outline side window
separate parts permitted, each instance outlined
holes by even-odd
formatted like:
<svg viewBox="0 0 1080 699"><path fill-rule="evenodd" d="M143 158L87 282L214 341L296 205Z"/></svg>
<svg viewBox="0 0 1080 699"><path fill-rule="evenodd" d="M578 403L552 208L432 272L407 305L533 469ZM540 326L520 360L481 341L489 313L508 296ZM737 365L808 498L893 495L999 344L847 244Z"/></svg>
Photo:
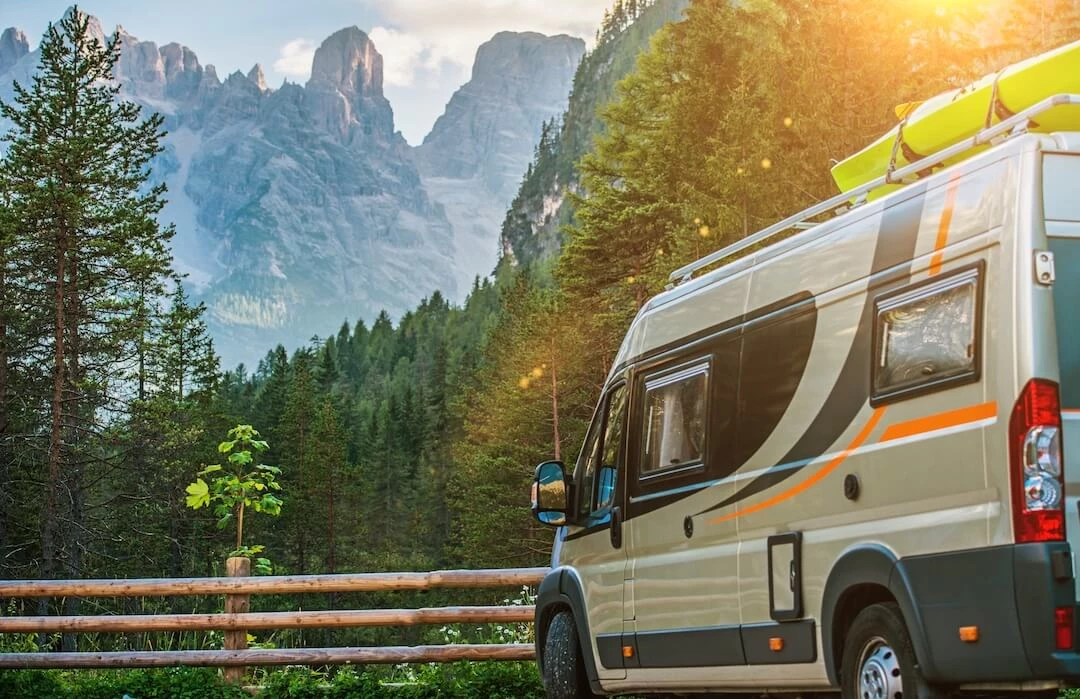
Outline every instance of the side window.
<svg viewBox="0 0 1080 699"><path fill-rule="evenodd" d="M625 429L626 401L627 393L625 383L617 388L608 396L608 412L603 442L595 510L601 510L610 506L614 500L616 482L618 473Z"/></svg>
<svg viewBox="0 0 1080 699"><path fill-rule="evenodd" d="M602 414L598 413L587 438L579 459L574 480L578 490L577 496L579 513L586 516L591 510L596 472L597 453L602 422Z"/></svg>
<svg viewBox="0 0 1080 699"><path fill-rule="evenodd" d="M606 395L601 409L596 414L580 458L575 480L579 487L579 512L583 515L603 510L611 505L615 495L623 433L625 429L626 395L625 384L620 384Z"/></svg>
<svg viewBox="0 0 1080 699"><path fill-rule="evenodd" d="M664 375L646 378L644 388L644 422L642 434L642 447L639 475L644 479L701 465L704 461L709 365L704 362Z"/></svg>
<svg viewBox="0 0 1080 699"><path fill-rule="evenodd" d="M876 325L875 329L872 406L979 380L980 286L980 267L967 269L950 277L883 295L875 304Z"/></svg>

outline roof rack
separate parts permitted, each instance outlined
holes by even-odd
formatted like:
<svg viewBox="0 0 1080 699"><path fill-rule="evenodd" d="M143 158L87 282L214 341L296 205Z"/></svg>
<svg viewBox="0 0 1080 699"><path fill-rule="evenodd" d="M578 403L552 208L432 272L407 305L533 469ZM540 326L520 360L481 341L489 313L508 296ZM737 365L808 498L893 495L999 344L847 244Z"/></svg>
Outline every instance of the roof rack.
<svg viewBox="0 0 1080 699"><path fill-rule="evenodd" d="M1002 135L1014 130L1017 134L1024 132L1033 118L1053 108L1065 105L1080 105L1080 94L1059 94L1048 98L960 142L901 168L895 170L895 147L894 158L885 174L856 188L813 206L772 226L714 252L676 270L670 274L668 288L690 281L695 273L786 231L811 228L816 224L808 219L849 206L856 206L866 203L868 194L873 190L886 184L905 184L904 178L924 171L954 156L990 142Z"/></svg>

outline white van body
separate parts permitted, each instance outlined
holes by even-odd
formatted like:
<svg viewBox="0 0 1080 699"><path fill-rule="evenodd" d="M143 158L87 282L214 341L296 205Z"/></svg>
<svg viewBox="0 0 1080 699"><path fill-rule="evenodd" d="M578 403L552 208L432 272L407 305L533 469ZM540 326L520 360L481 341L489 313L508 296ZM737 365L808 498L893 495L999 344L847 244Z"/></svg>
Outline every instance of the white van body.
<svg viewBox="0 0 1080 699"><path fill-rule="evenodd" d="M908 635L920 678L928 687L1032 692L1080 683L1080 654L1073 622L1077 594L1072 553L1080 537L1080 133L1014 133L973 156L873 201L672 287L649 301L635 317L614 363L574 475L566 479L570 496L536 612L538 661L544 669L548 627L559 611L572 616L589 693L828 691L842 685L845 642L859 615L873 605L897 610ZM866 651L862 667L893 667ZM866 674L852 693L879 682Z"/></svg>

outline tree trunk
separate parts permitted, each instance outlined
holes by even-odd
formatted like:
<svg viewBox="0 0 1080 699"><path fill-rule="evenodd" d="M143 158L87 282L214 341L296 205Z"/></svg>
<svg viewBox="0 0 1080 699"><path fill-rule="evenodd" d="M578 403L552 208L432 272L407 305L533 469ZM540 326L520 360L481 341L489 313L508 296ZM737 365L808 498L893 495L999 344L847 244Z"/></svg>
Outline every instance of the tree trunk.
<svg viewBox="0 0 1080 699"><path fill-rule="evenodd" d="M9 409L8 374L8 318L9 308L6 284L6 261L0 257L0 492L9 492L8 479L8 466L10 462L12 445L8 443ZM0 496L0 556L7 547L7 518L12 506L7 496Z"/></svg>
<svg viewBox="0 0 1080 699"><path fill-rule="evenodd" d="M85 378L81 360L82 340L80 324L85 314L80 293L80 272L77 246L73 245L68 249L71 256L68 266L70 270L69 282L65 287L67 310L64 317L68 327L68 346L65 353L68 365L66 380L67 385L66 400L68 404L65 439L71 457L64 484L70 501L69 525L64 533L65 546L69 548L66 563L67 573L64 577L74 578L83 577L82 557L84 542L85 523L83 477L88 452L81 444L84 440L83 427L91 421L84 419L83 412L87 409L82 392ZM74 617L79 614L80 600L77 596L64 599L64 613ZM62 650L69 652L76 650L76 635L65 633L62 637Z"/></svg>
<svg viewBox="0 0 1080 699"><path fill-rule="evenodd" d="M63 465L63 395L66 377L64 330L66 325L64 302L65 290L68 237L65 231L60 231L57 242L55 279L53 333L52 389L50 411L50 437L48 453L45 505L42 515L41 540L41 573L44 578L56 577L56 547L58 535L58 497Z"/></svg>
<svg viewBox="0 0 1080 699"><path fill-rule="evenodd" d="M561 460L561 441L559 425L558 387L557 376L555 346L555 339L553 335L550 343L551 383L552 411L554 454L554 459L557 461Z"/></svg>
<svg viewBox="0 0 1080 699"><path fill-rule="evenodd" d="M328 563L329 573L336 573L335 540L335 481L333 463L328 465L327 483L328 501Z"/></svg>
<svg viewBox="0 0 1080 699"><path fill-rule="evenodd" d="M298 492L302 503L307 504L305 495L308 491L308 484L305 471L307 447L306 442L306 416L300 415L301 421L298 434L299 461L297 474ZM297 547L298 573L303 574L307 573L306 562L306 524L301 520L298 532Z"/></svg>

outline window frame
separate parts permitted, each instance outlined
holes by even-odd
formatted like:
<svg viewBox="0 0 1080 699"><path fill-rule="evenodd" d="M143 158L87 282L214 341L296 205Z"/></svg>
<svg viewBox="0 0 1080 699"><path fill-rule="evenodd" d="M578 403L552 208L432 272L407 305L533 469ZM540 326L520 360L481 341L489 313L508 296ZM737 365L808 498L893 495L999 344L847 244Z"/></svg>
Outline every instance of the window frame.
<svg viewBox="0 0 1080 699"><path fill-rule="evenodd" d="M983 348L985 261L980 261L946 273L876 295L873 306L870 375L870 406L874 408L981 381ZM972 368L961 372L953 372L940 376L931 376L923 380L896 388L878 390L877 383L880 371L884 337L884 329L881 321L883 313L903 305L942 294L973 283L974 303Z"/></svg>
<svg viewBox="0 0 1080 699"><path fill-rule="evenodd" d="M619 389L629 390L628 382L622 377L605 388L589 428L583 447L588 445L595 433L596 439L595 445L596 467L588 494L580 486L576 467L574 478L575 484L579 486L575 488L574 511L576 516L582 518L585 526L598 526L610 521L610 513L613 507L620 505L622 493L626 490L621 485L625 478L626 466L626 444L630 410L630 398L628 394L624 402L623 417L624 422L618 449L618 453L622 463L616 465L616 479L611 502L603 508L596 508L596 500L600 484L600 472L603 467L603 454L610 415L611 399ZM583 464L588 455L583 451L578 458L578 466Z"/></svg>
<svg viewBox="0 0 1080 699"><path fill-rule="evenodd" d="M633 411L635 423L631 427L638 436L633 455L635 472L633 497L639 497L679 487L696 479L704 479L708 469L712 408L712 376L714 369L714 359L711 352L688 360L680 358L676 363L660 367L641 375L635 382L638 407ZM681 380L690 379L703 374L705 379L704 394L705 407L703 440L700 458L689 463L644 473L645 451L648 435L647 395L650 389L661 388Z"/></svg>

